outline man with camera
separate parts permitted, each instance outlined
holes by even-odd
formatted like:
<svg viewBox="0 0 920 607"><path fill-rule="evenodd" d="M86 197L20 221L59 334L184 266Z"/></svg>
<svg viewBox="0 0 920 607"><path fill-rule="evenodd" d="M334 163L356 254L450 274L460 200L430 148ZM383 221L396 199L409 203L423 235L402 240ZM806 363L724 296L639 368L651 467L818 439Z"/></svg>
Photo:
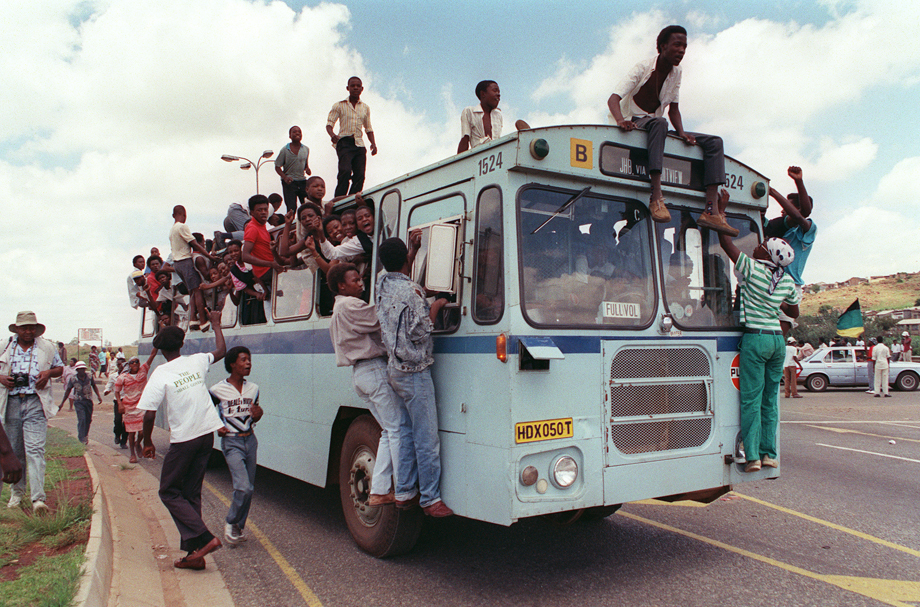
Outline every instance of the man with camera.
<svg viewBox="0 0 920 607"><path fill-rule="evenodd" d="M37 514L47 512L48 508L44 501L45 445L48 420L59 411L52 398L50 379L62 376L63 364L54 344L41 337L47 327L38 323L34 312L26 311L18 314L15 322L8 327L13 334L0 354L0 417L16 456L24 463L31 490L32 507ZM25 476L13 485L8 508L18 507L25 493Z"/></svg>

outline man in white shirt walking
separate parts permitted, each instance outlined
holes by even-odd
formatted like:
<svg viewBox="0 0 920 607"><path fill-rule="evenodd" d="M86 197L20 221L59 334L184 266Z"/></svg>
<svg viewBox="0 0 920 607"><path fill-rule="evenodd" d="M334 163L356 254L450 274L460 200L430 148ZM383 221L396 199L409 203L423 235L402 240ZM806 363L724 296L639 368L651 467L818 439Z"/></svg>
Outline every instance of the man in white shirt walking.
<svg viewBox="0 0 920 607"><path fill-rule="evenodd" d="M878 343L873 350L872 357L875 363L874 390L874 397L880 397L880 391L883 391L885 397L890 397L889 390L889 369L890 349L885 345L883 335L877 338Z"/></svg>
<svg viewBox="0 0 920 607"><path fill-rule="evenodd" d="M163 328L153 339L153 346L163 354L167 362L156 368L150 376L137 407L146 411L143 424L144 457L155 459L156 451L151 437L157 409L165 399L167 418L170 430L170 447L164 458L161 473L159 497L173 518L181 537L180 548L189 554L173 563L176 568L205 569L204 556L221 547L221 541L210 532L201 517L201 491L206 468L213 446L214 432L224 426L213 405L205 381L210 365L222 359L227 350L220 325L221 312L212 311L209 317L214 326L216 346L214 352L180 356L185 334L180 328L173 326Z"/></svg>

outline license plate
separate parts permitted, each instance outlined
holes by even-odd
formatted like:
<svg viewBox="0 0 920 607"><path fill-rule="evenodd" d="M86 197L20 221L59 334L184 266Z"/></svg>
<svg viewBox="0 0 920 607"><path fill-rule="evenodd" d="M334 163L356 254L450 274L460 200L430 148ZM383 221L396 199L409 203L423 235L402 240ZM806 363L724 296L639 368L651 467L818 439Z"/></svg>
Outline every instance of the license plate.
<svg viewBox="0 0 920 607"><path fill-rule="evenodd" d="M515 423L515 442L518 444L564 438L571 438L574 436L573 429L573 418L558 419Z"/></svg>

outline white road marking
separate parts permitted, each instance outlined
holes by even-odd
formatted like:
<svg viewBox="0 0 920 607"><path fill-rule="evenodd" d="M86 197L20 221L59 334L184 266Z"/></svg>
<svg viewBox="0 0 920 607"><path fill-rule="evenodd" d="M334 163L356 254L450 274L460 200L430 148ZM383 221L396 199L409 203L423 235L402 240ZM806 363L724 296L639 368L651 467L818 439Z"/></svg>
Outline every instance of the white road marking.
<svg viewBox="0 0 920 607"><path fill-rule="evenodd" d="M895 459L912 462L920 464L920 460L885 454L878 453L845 447L816 443L817 446L819 446L837 449L873 455L882 457Z"/></svg>

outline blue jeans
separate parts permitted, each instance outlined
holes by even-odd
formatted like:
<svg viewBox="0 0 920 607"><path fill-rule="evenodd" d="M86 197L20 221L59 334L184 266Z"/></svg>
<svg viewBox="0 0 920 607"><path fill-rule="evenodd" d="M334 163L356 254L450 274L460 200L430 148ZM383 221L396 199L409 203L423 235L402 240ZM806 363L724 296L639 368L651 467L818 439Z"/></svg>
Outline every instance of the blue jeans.
<svg viewBox="0 0 920 607"><path fill-rule="evenodd" d="M47 428L47 422L39 397L34 394L9 396L3 425L15 454L25 467L26 474L11 489L12 495L24 496L27 477L30 487L32 501L45 500L46 496L44 489L45 465L45 447Z"/></svg>
<svg viewBox="0 0 920 607"><path fill-rule="evenodd" d="M430 369L412 373L406 373L390 368L389 373L390 381L395 392L402 398L407 415L400 428L399 471L407 470L407 474L398 476L395 495L397 500L403 501L414 498L416 492L414 487L417 481L421 495L420 504L424 508L440 501L440 448L435 394Z"/></svg>
<svg viewBox="0 0 920 607"><path fill-rule="evenodd" d="M93 407L93 401L76 400L74 404L77 418L78 440L82 443L87 444L88 432L92 421Z"/></svg>
<svg viewBox="0 0 920 607"><path fill-rule="evenodd" d="M408 414L401 400L390 385L386 357L360 361L353 366L353 382L355 391L366 404L381 428L381 434L378 446L371 485L371 493L381 495L389 493L393 483L392 478L395 474L397 486L399 479L409 474L409 470L399 467L401 438L400 427L404 424L409 425ZM397 463L395 471L393 462Z"/></svg>
<svg viewBox="0 0 920 607"><path fill-rule="evenodd" d="M246 437L226 436L222 438L221 448L231 474L233 489L232 502L226 519L226 523L244 528L248 515L254 490L254 484L257 466L257 458L258 442L255 434Z"/></svg>

